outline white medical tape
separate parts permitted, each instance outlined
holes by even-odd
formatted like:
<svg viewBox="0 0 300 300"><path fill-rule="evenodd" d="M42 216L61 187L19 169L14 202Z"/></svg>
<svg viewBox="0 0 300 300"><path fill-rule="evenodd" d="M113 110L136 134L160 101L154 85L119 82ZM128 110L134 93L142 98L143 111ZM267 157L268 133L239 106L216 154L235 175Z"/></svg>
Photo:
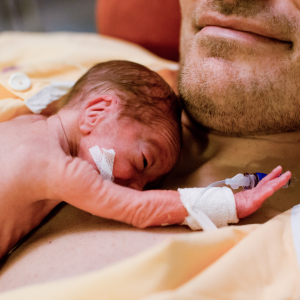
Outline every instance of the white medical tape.
<svg viewBox="0 0 300 300"><path fill-rule="evenodd" d="M216 229L216 226L219 227L225 226L229 223L236 223L240 220L237 217L235 199L231 189L224 187L220 188L210 188L199 198L204 188L194 188L178 189L182 203L187 210L189 214L182 225L188 225L193 230L209 230Z"/></svg>
<svg viewBox="0 0 300 300"><path fill-rule="evenodd" d="M25 104L33 113L38 114L51 103L57 100L62 96L68 93L75 83L74 81L53 81L51 84L45 87L36 94L29 98L24 101Z"/></svg>
<svg viewBox="0 0 300 300"><path fill-rule="evenodd" d="M186 206L187 212L188 210L189 215L185 220L182 225L188 225L192 230L196 230L203 229L203 231L208 231L217 229L217 227L201 209L194 210L189 202Z"/></svg>
<svg viewBox="0 0 300 300"><path fill-rule="evenodd" d="M114 180L113 173L113 167L114 163L115 151L112 149L107 150L103 148L102 149L102 153L98 145L95 146L89 149L89 151L101 175L105 180L113 181Z"/></svg>

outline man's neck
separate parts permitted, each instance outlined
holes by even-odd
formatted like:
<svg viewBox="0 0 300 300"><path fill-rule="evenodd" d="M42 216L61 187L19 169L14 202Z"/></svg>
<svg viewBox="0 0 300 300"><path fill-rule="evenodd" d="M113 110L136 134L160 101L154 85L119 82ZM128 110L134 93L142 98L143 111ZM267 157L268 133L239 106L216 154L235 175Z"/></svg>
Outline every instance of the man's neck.
<svg viewBox="0 0 300 300"><path fill-rule="evenodd" d="M263 135L244 137L235 137L211 133L193 123L185 116L183 117L184 143L186 145L183 152L189 151L189 155L202 164L212 160L218 160L221 165L221 160L226 165L237 168L246 167L253 170L258 167L263 169L268 173L270 167L272 168L280 164L290 166L295 166L295 159L300 161L300 153L299 149L300 143L300 132L274 134L270 135ZM192 147L189 146L192 142ZM259 172L261 170L255 170Z"/></svg>
<svg viewBox="0 0 300 300"><path fill-rule="evenodd" d="M282 166L284 171L290 170L293 177L300 179L300 169L298 163L300 160L300 134L299 132L265 136L249 137L235 137L225 136L209 133L200 127L196 126L187 119L183 118L183 147L180 161L168 178L164 182L161 188L170 189L175 189L179 187L204 187L214 182L235 176L236 174L245 172L252 173L257 172L268 173L278 165ZM295 183L295 187L281 190L266 202L269 205L268 210L273 209L278 212L286 210L299 203L298 195L300 192L300 187ZM283 202L281 197L287 197Z"/></svg>

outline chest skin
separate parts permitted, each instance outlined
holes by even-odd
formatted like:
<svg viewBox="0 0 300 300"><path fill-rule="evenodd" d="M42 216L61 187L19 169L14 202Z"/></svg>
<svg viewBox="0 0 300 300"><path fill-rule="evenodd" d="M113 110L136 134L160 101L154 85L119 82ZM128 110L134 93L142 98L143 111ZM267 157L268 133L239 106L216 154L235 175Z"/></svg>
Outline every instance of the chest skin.
<svg viewBox="0 0 300 300"><path fill-rule="evenodd" d="M177 226L155 227L141 230L123 223L97 217L68 205L61 208L59 212L52 215L51 219L41 227L24 243L12 254L0 272L0 290L51 280L83 273L98 269L147 249L157 243L180 233L192 233L186 226ZM281 164L284 171L291 170L295 177L300 178L298 169L299 153L298 143L277 143L267 140L261 140L230 138L210 135L202 130L196 130L184 121L184 136L183 147L179 163L163 182L160 188L171 188L175 190L180 187L206 186L212 182L236 175L241 172L270 172L276 165ZM252 215L242 220L239 224L250 223L262 223L299 202L299 188L296 182L294 188L282 189L265 202L262 208Z"/></svg>
<svg viewBox="0 0 300 300"><path fill-rule="evenodd" d="M120 186L103 179L90 163L78 157L73 157L65 144L68 144L63 133L58 117L54 116L47 119L26 116L3 124L0 128L2 142L1 157L6 160L1 178L5 186L0 192L0 235L2 243L0 247L0 257L10 249L17 241L41 222L44 218L59 202L64 201L97 216L118 220L141 228L163 224L182 223L187 213L180 200L179 193L171 191L149 191L143 192Z"/></svg>
<svg viewBox="0 0 300 300"><path fill-rule="evenodd" d="M290 170L294 178L298 179L294 186L285 189L281 189L272 196L266 200L262 207L258 211L246 218L240 221L238 225L253 223L262 223L300 203L300 172L299 168L300 158L300 145L298 141L298 133L290 134L282 134L282 138L277 138L277 136L249 138L222 136L207 132L189 121L184 114L183 121L183 146L181 156L177 165L170 175L165 179L159 188L170 189L174 189L188 187L204 187L214 182L235 176L236 174L245 172L252 173L257 172L268 173L279 164L283 167L283 172Z"/></svg>
<svg viewBox="0 0 300 300"><path fill-rule="evenodd" d="M39 224L44 217L60 202L49 197L48 189L49 168L51 164L51 155L62 155L48 135L45 118L38 116L24 116L11 121L0 124L0 163L1 167L0 178L1 185L0 194L0 207L1 233L2 247L6 244L11 247L23 236Z"/></svg>

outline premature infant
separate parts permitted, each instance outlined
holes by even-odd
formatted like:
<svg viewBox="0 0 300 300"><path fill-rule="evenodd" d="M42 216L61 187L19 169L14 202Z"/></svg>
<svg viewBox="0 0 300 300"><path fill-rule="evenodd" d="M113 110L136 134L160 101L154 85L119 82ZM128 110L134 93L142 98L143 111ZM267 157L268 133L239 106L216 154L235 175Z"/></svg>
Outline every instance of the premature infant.
<svg viewBox="0 0 300 300"><path fill-rule="evenodd" d="M112 61L96 65L80 78L68 95L68 104L55 115L48 118L40 115L28 115L0 124L0 159L1 167L0 180L1 184L0 195L0 258L17 243L17 241L38 225L57 204L64 201L95 215L128 223L141 228L157 225L183 223L188 213L180 198L180 192L156 190L142 191L147 183L155 183L171 170L179 158L181 143L181 125L180 120L181 110L176 96L164 80L156 73L138 64L124 61ZM281 171L280 166L266 177L255 189L231 195L236 208L235 213L237 217L245 217L260 207L264 200L289 179L289 171L278 178ZM112 172L114 182L103 179L89 150L95 146L105 150L113 149L115 154Z"/></svg>

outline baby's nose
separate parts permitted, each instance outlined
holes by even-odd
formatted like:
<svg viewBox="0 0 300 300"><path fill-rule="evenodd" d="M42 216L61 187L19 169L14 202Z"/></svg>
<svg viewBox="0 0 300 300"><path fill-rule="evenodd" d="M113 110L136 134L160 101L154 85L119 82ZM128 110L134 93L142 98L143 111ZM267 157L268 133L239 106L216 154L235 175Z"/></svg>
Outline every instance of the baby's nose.
<svg viewBox="0 0 300 300"><path fill-rule="evenodd" d="M128 186L129 187L136 190L142 191L144 188L147 182L147 180L144 175L143 177L140 173L139 176L134 179L132 179Z"/></svg>
<svg viewBox="0 0 300 300"><path fill-rule="evenodd" d="M114 181L116 184L131 188L137 190L142 191L146 183L145 181L140 178L139 179L123 180L119 179L115 179Z"/></svg>
<svg viewBox="0 0 300 300"><path fill-rule="evenodd" d="M130 183L128 186L130 188L137 190L142 191L144 187L144 184L135 181L135 182Z"/></svg>

